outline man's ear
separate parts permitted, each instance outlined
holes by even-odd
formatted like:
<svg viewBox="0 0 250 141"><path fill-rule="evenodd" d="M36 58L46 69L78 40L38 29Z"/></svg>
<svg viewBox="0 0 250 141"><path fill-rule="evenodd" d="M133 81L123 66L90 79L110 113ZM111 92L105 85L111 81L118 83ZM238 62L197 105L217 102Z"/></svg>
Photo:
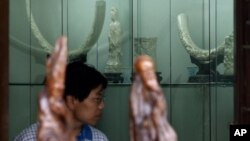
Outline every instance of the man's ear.
<svg viewBox="0 0 250 141"><path fill-rule="evenodd" d="M72 110L75 108L75 104L76 105L78 100L75 98L71 96L66 96L66 104L69 109Z"/></svg>

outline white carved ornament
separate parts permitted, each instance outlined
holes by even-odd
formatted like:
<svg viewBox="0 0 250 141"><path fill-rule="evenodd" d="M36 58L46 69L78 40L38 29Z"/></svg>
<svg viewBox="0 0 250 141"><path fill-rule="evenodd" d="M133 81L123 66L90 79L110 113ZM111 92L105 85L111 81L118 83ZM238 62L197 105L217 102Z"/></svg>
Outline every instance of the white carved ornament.
<svg viewBox="0 0 250 141"><path fill-rule="evenodd" d="M234 41L234 37L233 33L224 38L226 39L217 47L210 49L202 49L195 44L190 35L188 27L187 15L183 13L182 13L177 16L177 18L179 31L179 35L181 42L187 51L190 55L198 60L202 63L204 64L208 63L214 59L219 55L224 55L224 62L223 60L224 68L224 75L233 75L234 71L234 56L233 51Z"/></svg>
<svg viewBox="0 0 250 141"><path fill-rule="evenodd" d="M91 48L97 41L99 37L102 30L105 17L106 3L104 0L97 0L96 3L95 16L93 24L91 30L88 35L86 40L82 42L82 44L78 47L75 49L70 50L68 54L68 61L70 62L76 60L77 60L88 53L88 52ZM51 54L54 47L50 44L42 34L38 26L37 25L33 15L30 9L30 0L26 0L26 8L28 19L30 20L32 33L33 33L35 37L38 41L41 46L40 48L38 47L30 46L22 42L15 38L16 37L10 36L11 43L13 41L15 45L13 47L17 48L22 51L26 53L29 53L30 48L32 53L32 54L37 60L41 60L42 53L43 54ZM40 63L44 64L44 61L37 61Z"/></svg>

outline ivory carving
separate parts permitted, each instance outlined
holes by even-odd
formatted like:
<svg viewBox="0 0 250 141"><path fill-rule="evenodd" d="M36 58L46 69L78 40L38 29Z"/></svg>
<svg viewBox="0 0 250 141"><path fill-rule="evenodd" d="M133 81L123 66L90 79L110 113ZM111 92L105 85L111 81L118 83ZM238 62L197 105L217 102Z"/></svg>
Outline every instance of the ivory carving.
<svg viewBox="0 0 250 141"><path fill-rule="evenodd" d="M208 63L219 55L224 55L224 63L223 61L224 67L224 75L233 75L234 71L234 60L233 53L234 37L233 33L227 36L225 39L218 47L210 49L202 49L196 45L192 39L188 28L187 15L183 13L180 13L177 18L179 31L179 36L182 43L185 48L190 55L198 60L202 63L204 64Z"/></svg>
<svg viewBox="0 0 250 141"><path fill-rule="evenodd" d="M94 20L91 30L88 35L87 38L78 48L70 50L68 54L68 61L71 62L77 60L83 56L86 56L88 52L97 41L99 37L102 30L105 17L106 3L104 0L97 0L96 3L95 17ZM42 34L38 26L37 25L33 15L30 9L30 1L26 0L26 8L28 19L30 20L32 33L33 33L35 37L38 41L41 46L41 48L33 47L31 45L31 51L36 53L33 56L39 60L41 60L40 58L41 54L51 54L54 47L50 44ZM22 49L19 49L26 53L30 48L30 46L17 40L14 36L10 36L11 41L19 45L13 47L20 48ZM44 64L44 63L45 62L41 63Z"/></svg>
<svg viewBox="0 0 250 141"><path fill-rule="evenodd" d="M106 65L105 71L108 72L120 72L121 66L121 60L122 52L121 47L122 31L120 22L118 20L118 9L114 7L112 7L111 10L111 22L109 26L110 30L108 38L109 44L109 52L108 59Z"/></svg>

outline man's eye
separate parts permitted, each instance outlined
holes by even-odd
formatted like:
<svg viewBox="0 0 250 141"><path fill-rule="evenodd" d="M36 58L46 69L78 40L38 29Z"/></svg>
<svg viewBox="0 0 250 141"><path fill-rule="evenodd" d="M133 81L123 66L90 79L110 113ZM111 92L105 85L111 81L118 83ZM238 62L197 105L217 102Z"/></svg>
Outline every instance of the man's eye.
<svg viewBox="0 0 250 141"><path fill-rule="evenodd" d="M99 96L103 96L104 95L104 91L102 91L98 92L98 94Z"/></svg>
<svg viewBox="0 0 250 141"><path fill-rule="evenodd" d="M102 102L104 99L103 97L97 97L99 98L94 98L94 100L98 103Z"/></svg>
<svg viewBox="0 0 250 141"><path fill-rule="evenodd" d="M96 101L101 101L103 99L101 98L95 98Z"/></svg>
<svg viewBox="0 0 250 141"><path fill-rule="evenodd" d="M102 102L104 102L105 97L106 96L102 94L104 93L99 94L98 92L99 96L95 97L92 98L92 99L95 103L100 104Z"/></svg>

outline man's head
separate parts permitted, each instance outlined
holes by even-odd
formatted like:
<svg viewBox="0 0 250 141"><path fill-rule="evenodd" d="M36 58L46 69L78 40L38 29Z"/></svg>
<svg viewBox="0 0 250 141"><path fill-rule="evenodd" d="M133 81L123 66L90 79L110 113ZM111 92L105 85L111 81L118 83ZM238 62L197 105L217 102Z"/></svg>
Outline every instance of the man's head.
<svg viewBox="0 0 250 141"><path fill-rule="evenodd" d="M94 125L97 122L101 115L102 111L104 107L103 98L104 97L103 92L107 85L107 81L105 77L98 71L94 68L82 63L78 62L74 62L69 64L68 64L66 69L65 84L64 98L65 98L67 105L72 112L77 124L81 125L82 124L90 124Z"/></svg>
<svg viewBox="0 0 250 141"><path fill-rule="evenodd" d="M100 85L102 85L102 88L105 89L107 85L107 81L105 77L98 71L94 68L88 65L78 62L74 62L69 64L68 64L66 68L65 85L64 97L65 96L72 96L77 99L81 102L82 101L89 96L89 95L91 91L92 90Z"/></svg>

